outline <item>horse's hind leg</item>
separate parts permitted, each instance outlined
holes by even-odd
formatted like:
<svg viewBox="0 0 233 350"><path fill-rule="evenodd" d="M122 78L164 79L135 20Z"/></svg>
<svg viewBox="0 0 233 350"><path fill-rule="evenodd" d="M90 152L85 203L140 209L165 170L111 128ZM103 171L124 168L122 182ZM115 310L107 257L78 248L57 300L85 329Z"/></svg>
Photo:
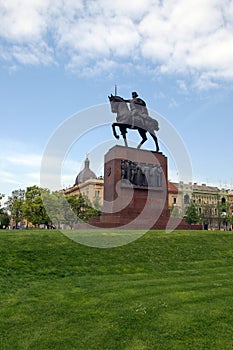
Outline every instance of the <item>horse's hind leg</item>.
<svg viewBox="0 0 233 350"><path fill-rule="evenodd" d="M139 149L140 149L142 145L146 142L147 139L146 132L144 129L139 128L138 131L140 135L142 138L142 140L137 147Z"/></svg>
<svg viewBox="0 0 233 350"><path fill-rule="evenodd" d="M126 127L120 126L120 131L124 141L125 146L128 147L127 139L126 136L127 132Z"/></svg>
<svg viewBox="0 0 233 350"><path fill-rule="evenodd" d="M154 141L156 146L156 152L159 152L159 147L158 140L155 134L156 133L150 132L150 134Z"/></svg>

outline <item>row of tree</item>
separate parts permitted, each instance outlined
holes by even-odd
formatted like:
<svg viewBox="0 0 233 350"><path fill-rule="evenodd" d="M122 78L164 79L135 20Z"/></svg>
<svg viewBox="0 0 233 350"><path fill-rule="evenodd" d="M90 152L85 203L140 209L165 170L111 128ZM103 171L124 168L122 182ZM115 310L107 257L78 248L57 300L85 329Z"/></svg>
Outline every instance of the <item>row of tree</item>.
<svg viewBox="0 0 233 350"><path fill-rule="evenodd" d="M0 228L4 228L8 226L10 221L9 215L8 214L5 208L1 208L1 205L0 207ZM5 196L5 195L0 193L0 203L1 201Z"/></svg>
<svg viewBox="0 0 233 350"><path fill-rule="evenodd" d="M211 225L214 218L212 212L212 207L205 206L203 209L201 214L199 213L197 208L194 203L191 202L189 206L188 206L184 216L185 222L189 224L194 224L201 223L205 226ZM229 203L223 202L225 203L217 203L215 219L216 218L218 222L218 228L220 229L221 226L227 227L229 223L230 224L233 224L233 218L230 214L229 207ZM180 217L182 216L180 208L173 206L174 207L170 208L173 217Z"/></svg>
<svg viewBox="0 0 233 350"><path fill-rule="evenodd" d="M60 228L63 223L71 228L80 221L86 222L91 217L100 215L101 209L98 199L93 206L89 199L83 194L66 196L61 191L51 192L47 189L41 188L37 186L26 187L26 190L19 189L12 192L3 208L0 207L0 228L8 227L11 218L15 224L15 229L24 220L27 226L31 224L35 226L43 224L49 228L54 227ZM187 209L184 217L186 222L190 224L202 223L211 225L211 219L210 210L206 213L207 208L206 207L201 216L192 202ZM232 220L233 218L229 214L229 203L219 203L217 208L219 229L222 223L226 228L228 224L233 224ZM172 217L181 217L180 209L175 206L171 208ZM4 194L0 194L0 201L4 198Z"/></svg>
<svg viewBox="0 0 233 350"><path fill-rule="evenodd" d="M89 217L100 215L100 205L96 202L94 208L89 199L80 193L77 197L76 195L66 196L61 192L51 192L47 189L41 188L37 186L26 187L26 190L19 189L12 192L11 196L9 196L4 208L0 208L0 227L8 227L11 218L15 224L16 229L23 220L26 222L26 226L30 225L37 226L42 224L50 228L55 227L60 228L62 224L68 225L71 229L75 223L82 221L86 222ZM2 199L4 195L0 195L0 199Z"/></svg>

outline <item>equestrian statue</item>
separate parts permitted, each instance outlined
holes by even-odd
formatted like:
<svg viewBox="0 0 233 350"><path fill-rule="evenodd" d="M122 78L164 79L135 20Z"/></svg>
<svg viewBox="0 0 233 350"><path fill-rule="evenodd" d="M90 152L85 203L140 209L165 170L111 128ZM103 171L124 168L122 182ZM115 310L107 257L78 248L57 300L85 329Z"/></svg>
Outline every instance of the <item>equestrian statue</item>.
<svg viewBox="0 0 233 350"><path fill-rule="evenodd" d="M138 149L144 144L147 139L146 133L149 132L155 143L156 148L156 152L159 152L159 147L157 138L155 132L159 130L158 121L154 119L149 116L145 101L138 97L138 95L136 92L132 92L132 99L126 100L119 96L115 95L108 96L111 106L111 112L117 114L116 118L116 122L112 124L113 135L119 140L119 136L116 132L116 127L118 127L123 138L125 146L128 147L126 135L127 133L127 129L138 130L139 133L142 139L137 147ZM131 104L129 108L127 103Z"/></svg>

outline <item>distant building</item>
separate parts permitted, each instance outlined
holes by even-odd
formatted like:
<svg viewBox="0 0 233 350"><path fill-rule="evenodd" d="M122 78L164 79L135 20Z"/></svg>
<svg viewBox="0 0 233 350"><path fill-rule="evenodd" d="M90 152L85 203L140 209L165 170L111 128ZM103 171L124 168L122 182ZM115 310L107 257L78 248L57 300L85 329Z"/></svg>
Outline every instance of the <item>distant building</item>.
<svg viewBox="0 0 233 350"><path fill-rule="evenodd" d="M228 198L229 206L230 216L233 217L233 190L229 190L228 194ZM233 228L232 225L232 223L230 226L231 230Z"/></svg>
<svg viewBox="0 0 233 350"><path fill-rule="evenodd" d="M226 228L227 224L224 220L224 216L232 215L233 210L229 211L229 191L225 189L220 189L214 186L209 186L205 184L198 185L197 183L190 183L186 184L181 181L179 183L175 183L171 182L168 187L168 201L171 209L174 210L176 207L176 212L180 212L183 217L187 209L190 204L193 203L197 209L199 215L202 220L204 229L213 229ZM177 193L175 193L175 188L177 188ZM228 227L232 227L229 224Z"/></svg>
<svg viewBox="0 0 233 350"><path fill-rule="evenodd" d="M84 169L79 172L76 178L75 182L73 186L64 190L64 194L67 195L77 195L81 193L82 194L86 196L90 200L92 204L99 204L101 207L103 203L103 195L104 181L102 177L97 178L96 174L90 169L90 162L88 158L89 157L86 157L84 167Z"/></svg>

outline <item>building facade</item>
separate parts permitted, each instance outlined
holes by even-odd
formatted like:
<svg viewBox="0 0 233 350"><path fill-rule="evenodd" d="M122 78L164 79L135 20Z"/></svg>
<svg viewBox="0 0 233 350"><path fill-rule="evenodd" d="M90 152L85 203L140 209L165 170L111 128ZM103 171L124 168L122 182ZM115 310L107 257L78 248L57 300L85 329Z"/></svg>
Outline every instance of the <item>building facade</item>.
<svg viewBox="0 0 233 350"><path fill-rule="evenodd" d="M64 194L68 196L69 195L77 195L81 194L87 197L90 201L94 207L99 207L98 209L102 207L103 203L103 201L104 181L102 177L97 178L96 174L90 169L90 162L87 156L86 158L84 168L77 176L75 182L75 184L71 187L64 190Z"/></svg>
<svg viewBox="0 0 233 350"><path fill-rule="evenodd" d="M181 214L181 216L184 216L188 207L191 203L194 204L198 212L199 217L203 224L203 229L231 229L232 227L230 220L232 217L233 210L230 209L230 203L233 208L232 200L230 198L230 192L233 192L225 189L220 189L214 186L209 186L205 184L190 183L186 184L182 182L176 183L171 183L173 186L173 191L171 192L168 187L168 193L170 208ZM174 194L174 187L177 188L177 194Z"/></svg>

